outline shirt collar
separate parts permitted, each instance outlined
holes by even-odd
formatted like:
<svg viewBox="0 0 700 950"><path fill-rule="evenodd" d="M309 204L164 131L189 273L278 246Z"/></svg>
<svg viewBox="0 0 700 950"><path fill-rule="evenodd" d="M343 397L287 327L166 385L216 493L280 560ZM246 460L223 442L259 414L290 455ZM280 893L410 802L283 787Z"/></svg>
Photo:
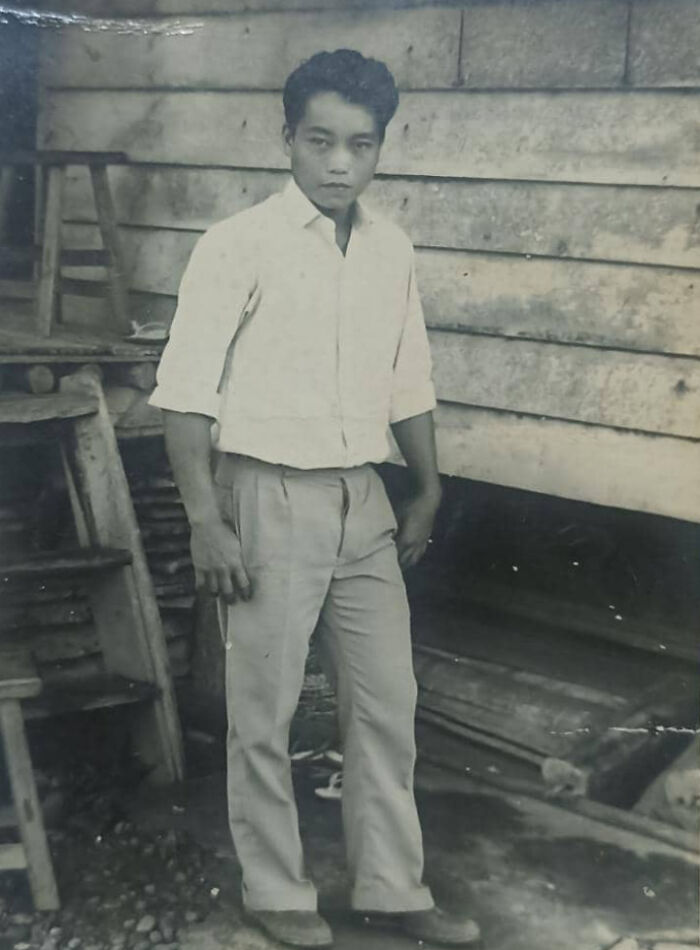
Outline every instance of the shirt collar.
<svg viewBox="0 0 700 950"><path fill-rule="evenodd" d="M292 176L281 193L281 197L285 211L292 223L301 228L305 227L317 219L325 217L301 190ZM373 219L371 211L364 202L357 200L355 204L355 213L352 226L360 230L372 223Z"/></svg>

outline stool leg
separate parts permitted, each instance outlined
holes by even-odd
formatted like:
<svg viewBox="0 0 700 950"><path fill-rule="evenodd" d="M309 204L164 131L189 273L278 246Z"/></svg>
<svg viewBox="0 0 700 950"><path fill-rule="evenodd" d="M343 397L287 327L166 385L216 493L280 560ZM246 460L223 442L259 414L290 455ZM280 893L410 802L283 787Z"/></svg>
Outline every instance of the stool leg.
<svg viewBox="0 0 700 950"><path fill-rule="evenodd" d="M129 314L129 304L126 269L113 200L106 167L90 165L90 172L99 227L104 247L109 252L108 283L113 319L117 330L123 333L130 329Z"/></svg>
<svg viewBox="0 0 700 950"><path fill-rule="evenodd" d="M40 336L49 336L56 309L56 296L59 289L60 277L61 222L65 170L65 166L52 166L49 170L45 217L42 240L42 255L37 300L37 331Z"/></svg>
<svg viewBox="0 0 700 950"><path fill-rule="evenodd" d="M44 827L41 809L37 793L20 704L15 700L0 701L0 725L5 746L7 765L20 834L26 857L30 885L36 909L44 911L58 909L60 904Z"/></svg>

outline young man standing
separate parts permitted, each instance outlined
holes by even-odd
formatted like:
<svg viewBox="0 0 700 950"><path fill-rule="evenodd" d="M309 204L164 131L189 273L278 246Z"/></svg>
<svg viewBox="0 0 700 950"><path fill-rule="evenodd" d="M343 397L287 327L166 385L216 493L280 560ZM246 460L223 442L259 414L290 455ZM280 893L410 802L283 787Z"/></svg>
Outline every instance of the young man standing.
<svg viewBox="0 0 700 950"><path fill-rule="evenodd" d="M168 452L192 527L191 551L198 581L217 597L227 651L229 821L243 873L243 901L247 914L276 939L295 946L330 946L332 933L317 911L317 893L305 874L288 755L289 726L300 695L309 640L315 626L335 672L344 758L343 818L356 911L378 914L418 939L452 945L472 945L479 937L475 922L439 911L422 881L423 850L413 791L415 684L412 666L408 608L401 570L416 563L425 551L440 498L432 418L435 402L427 337L415 281L412 246L403 233L357 200L374 175L386 127L398 105L397 89L387 67L352 50L317 54L290 75L284 90L284 145L294 178L282 193L211 228L197 244L182 281L177 311L151 402L164 409ZM373 464L387 458L389 425L407 463L414 490L398 524ZM218 462L213 479L210 463L213 421Z"/></svg>

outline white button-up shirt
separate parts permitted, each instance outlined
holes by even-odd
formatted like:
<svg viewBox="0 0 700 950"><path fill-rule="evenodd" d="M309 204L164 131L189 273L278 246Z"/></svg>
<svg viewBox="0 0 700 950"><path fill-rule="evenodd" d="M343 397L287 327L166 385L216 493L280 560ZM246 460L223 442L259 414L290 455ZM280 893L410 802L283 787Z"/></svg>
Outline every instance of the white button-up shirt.
<svg viewBox="0 0 700 950"><path fill-rule="evenodd" d="M292 180L283 192L212 227L197 243L183 277L169 341L164 351L151 403L164 409L204 414L216 420L214 447L223 452L232 452L299 468L346 467L385 460L389 451L388 424L434 409L435 401L428 341L415 279L412 244L398 227L358 203L345 257L335 242L335 225L310 202Z"/></svg>

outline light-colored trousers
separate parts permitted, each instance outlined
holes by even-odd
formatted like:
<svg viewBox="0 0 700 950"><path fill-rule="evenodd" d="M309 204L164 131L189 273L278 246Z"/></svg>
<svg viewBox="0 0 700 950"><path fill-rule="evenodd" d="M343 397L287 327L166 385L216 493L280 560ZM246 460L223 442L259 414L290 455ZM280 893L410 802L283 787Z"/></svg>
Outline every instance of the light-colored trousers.
<svg viewBox="0 0 700 950"><path fill-rule="evenodd" d="M222 632L227 645L228 785L230 826L243 873L243 901L252 910L314 910L317 903L316 891L305 872L288 751L290 725L301 692L310 637L318 623L319 647L334 672L344 757L342 810L349 866L353 879L352 904L357 910L393 912L428 909L434 904L429 890L422 885L423 849L413 790L416 684L412 666L408 604L394 544L396 522L381 479L372 467L302 471L235 455L221 457L216 475L221 511L240 539L244 564L253 584L252 600L219 607Z"/></svg>

